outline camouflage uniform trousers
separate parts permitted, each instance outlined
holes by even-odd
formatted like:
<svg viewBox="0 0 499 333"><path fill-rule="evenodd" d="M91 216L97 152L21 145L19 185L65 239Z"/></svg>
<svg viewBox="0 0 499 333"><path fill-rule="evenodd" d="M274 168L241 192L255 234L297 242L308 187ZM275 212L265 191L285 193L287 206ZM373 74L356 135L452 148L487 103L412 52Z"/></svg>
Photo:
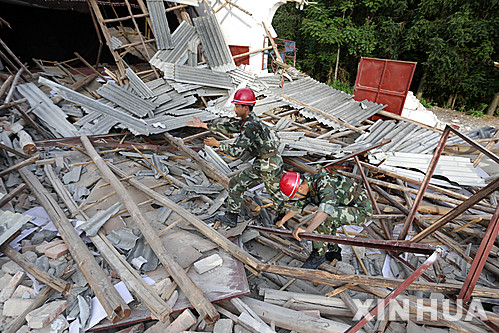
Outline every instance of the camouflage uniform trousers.
<svg viewBox="0 0 499 333"><path fill-rule="evenodd" d="M359 225L369 221L373 213L372 203L364 191L353 204L348 206L335 206L335 212L330 214L313 232L316 233L326 235L336 235L336 229L344 225ZM339 250L338 244L313 241L313 247L320 255L324 255L328 251L335 251Z"/></svg>
<svg viewBox="0 0 499 333"><path fill-rule="evenodd" d="M267 191L270 195L276 213L283 212L284 208L284 198L279 187L279 183L282 172L282 168L266 170L261 170L252 167L245 169L230 179L229 184L229 196L227 202L228 212L238 213L241 211L241 207L243 200L243 195L246 190L256 186L263 182L265 185Z"/></svg>

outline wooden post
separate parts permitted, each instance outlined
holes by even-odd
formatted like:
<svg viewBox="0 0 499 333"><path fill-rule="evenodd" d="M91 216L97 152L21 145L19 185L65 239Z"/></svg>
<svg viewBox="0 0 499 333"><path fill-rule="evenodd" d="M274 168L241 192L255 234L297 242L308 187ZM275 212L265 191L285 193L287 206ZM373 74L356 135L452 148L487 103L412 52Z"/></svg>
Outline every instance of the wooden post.
<svg viewBox="0 0 499 333"><path fill-rule="evenodd" d="M6 243L0 246L0 251L20 266L27 272L33 276L38 280L46 284L46 285L59 292L63 295L68 296L71 288L71 284L59 278L53 276L42 270L35 265L24 257L9 244Z"/></svg>
<svg viewBox="0 0 499 333"><path fill-rule="evenodd" d="M32 192L36 197L38 201L44 208L59 232L64 241L68 247L72 257L75 261L106 312L111 322L115 323L130 316L131 310L115 289L110 280L104 273L87 247L76 232L73 226L57 203L51 195L43 186L35 175L24 168L18 171L24 180L29 186Z"/></svg>
<svg viewBox="0 0 499 333"><path fill-rule="evenodd" d="M206 174L209 177L223 185L226 188L228 188L229 182L229 178L223 174L210 163L201 158L198 153L186 146L184 142L180 139L174 137L165 131L164 136L170 144L191 158L194 162L198 164Z"/></svg>
<svg viewBox="0 0 499 333"><path fill-rule="evenodd" d="M123 185L120 181L113 173L99 155L86 136L81 136L81 142L94 162L101 172L103 176L113 187L130 214L132 218L140 229L145 238L160 261L199 313L204 320L209 324L213 324L219 319L219 314L202 292L191 280L176 261L175 261L164 247L159 237L148 221L143 216L133 199L128 193Z"/></svg>
<svg viewBox="0 0 499 333"><path fill-rule="evenodd" d="M168 319L171 309L159 296L144 280L113 246L103 233L100 230L96 236L89 236L90 239L98 249L103 257L113 269L117 272L121 279L133 294L137 296L141 301L151 312L155 317L164 322ZM78 219L87 220L88 218L85 213L77 214L78 207L65 187L55 173L51 165L45 165L44 170L55 191L64 202L73 215L78 215Z"/></svg>
<svg viewBox="0 0 499 333"><path fill-rule="evenodd" d="M8 325L4 333L14 333L19 332L21 327L23 326L26 321L25 316L30 312L38 308L44 304L56 290L48 286L42 290L36 297L33 303L32 303L12 321ZM66 280L77 270L73 269L68 271L63 271L61 274L61 279Z"/></svg>
<svg viewBox="0 0 499 333"><path fill-rule="evenodd" d="M127 180L130 184L141 191L165 206L173 210L187 221L188 221L193 225L204 235L217 244L236 258L251 267L258 270L261 264L258 260L237 246L215 230L186 210L159 193L149 188L137 180L132 178ZM127 175L121 170L112 164L108 163L109 168L120 177L124 177Z"/></svg>
<svg viewBox="0 0 499 333"><path fill-rule="evenodd" d="M23 168L23 167L33 163L37 160L40 159L40 155L38 154L39 155L35 155L12 166L2 171L0 171L0 177L1 177L15 171L20 169Z"/></svg>

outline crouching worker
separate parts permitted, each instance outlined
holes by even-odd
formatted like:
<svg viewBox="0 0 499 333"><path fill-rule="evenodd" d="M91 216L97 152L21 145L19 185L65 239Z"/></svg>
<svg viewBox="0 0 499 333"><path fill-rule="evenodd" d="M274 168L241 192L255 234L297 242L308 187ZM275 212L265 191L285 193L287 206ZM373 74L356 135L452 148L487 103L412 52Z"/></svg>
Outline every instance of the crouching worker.
<svg viewBox="0 0 499 333"><path fill-rule="evenodd" d="M337 227L347 224L359 225L369 221L373 213L372 204L361 184L341 175L327 172L323 172L307 176L302 175L296 172L288 172L281 177L280 188L284 195L295 201L291 209L281 220L276 223L277 227L282 227L284 223L303 210L309 204L318 205L318 210L306 229L298 227L293 230L293 236L300 241L299 234L304 232L308 233L312 232L327 235L335 235ZM336 244L313 241L313 251L301 268L314 269L321 265L326 259L331 260L336 259L341 260L341 248Z"/></svg>
<svg viewBox="0 0 499 333"><path fill-rule="evenodd" d="M205 138L204 143L208 146L219 147L220 151L234 157L241 157L245 151L255 159L251 168L247 168L231 178L229 182L229 197L227 203L227 209L224 215L219 215L215 218L231 227L236 226L241 209L244 191L263 182L272 200L277 217L275 222L284 216L284 199L279 189L279 179L282 173L282 158L278 151L278 141L273 133L252 111L256 101L253 90L246 88L242 88L235 93L233 101L235 114L241 119L229 122L206 124L196 117L192 120L187 121L188 126L204 128L226 134L231 133L240 133L233 144L221 143L212 137Z"/></svg>

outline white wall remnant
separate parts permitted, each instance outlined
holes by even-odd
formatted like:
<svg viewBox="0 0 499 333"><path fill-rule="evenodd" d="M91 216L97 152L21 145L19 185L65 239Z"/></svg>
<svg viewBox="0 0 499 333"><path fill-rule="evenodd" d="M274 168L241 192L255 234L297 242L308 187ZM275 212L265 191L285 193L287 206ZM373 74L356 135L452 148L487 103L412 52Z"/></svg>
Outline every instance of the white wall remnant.
<svg viewBox="0 0 499 333"><path fill-rule="evenodd" d="M264 40L266 33L262 23L263 21L273 37L277 37L275 32L271 24L277 8L288 1L278 0L232 0L231 2L240 7L241 9L229 4L226 5L215 14L220 25L225 39L228 45L237 46L248 46L250 52L265 47ZM245 65L245 69L256 74L264 74L268 73L267 68L262 68L262 64L266 64L260 51L254 54L250 55L249 65ZM226 1L206 0L215 12ZM200 5L197 10L204 11L204 6ZM249 12L251 16L241 10L242 9Z"/></svg>

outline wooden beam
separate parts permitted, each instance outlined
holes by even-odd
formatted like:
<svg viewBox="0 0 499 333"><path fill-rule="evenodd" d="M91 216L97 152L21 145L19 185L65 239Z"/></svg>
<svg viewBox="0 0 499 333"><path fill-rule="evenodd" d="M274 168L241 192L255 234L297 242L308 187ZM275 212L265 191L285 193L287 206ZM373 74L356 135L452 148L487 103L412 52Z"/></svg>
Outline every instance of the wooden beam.
<svg viewBox="0 0 499 333"><path fill-rule="evenodd" d="M15 171L20 169L35 162L36 160L40 159L40 155L39 154L33 156L14 165L2 171L0 171L0 177L1 177Z"/></svg>
<svg viewBox="0 0 499 333"><path fill-rule="evenodd" d="M15 197L24 190L28 188L28 185L24 184L26 183L22 183L13 190L7 194L0 198L0 209L8 203Z"/></svg>
<svg viewBox="0 0 499 333"><path fill-rule="evenodd" d="M141 301L160 321L165 322L168 318L172 308L166 304L159 296L150 285L148 285L140 275L136 271L113 246L103 233L99 231L98 235L89 237L109 265L114 269L131 292L138 297ZM53 167L49 165L45 165L44 170L55 191L64 202L72 214L77 216L78 220L87 220L88 218L85 213L77 214L78 208L67 189L55 173Z"/></svg>
<svg viewBox="0 0 499 333"><path fill-rule="evenodd" d="M36 197L40 205L42 205L59 232L64 241L68 247L72 257L75 261L106 312L111 322L115 323L130 316L131 311L126 303L116 290L95 259L81 239L58 204L47 190L43 186L35 175L25 168L19 170L20 175L29 186L32 192Z"/></svg>
<svg viewBox="0 0 499 333"><path fill-rule="evenodd" d="M336 285L337 282L346 283L356 283L362 285L391 288L395 288L405 280L400 279L385 278L378 276L352 275L347 274L343 275L336 274L319 270L314 270L283 266L271 265L263 265L262 271L280 275L293 277L325 285ZM419 291L455 294L462 288L462 284L450 283L435 283L416 281L406 288L409 290L419 290ZM473 296L478 297L488 297L498 299L499 295L496 289L484 287L475 288Z"/></svg>
<svg viewBox="0 0 499 333"><path fill-rule="evenodd" d="M132 218L139 228L150 246L164 267L176 282L203 319L209 324L215 323L219 319L219 314L199 288L193 282L187 275L181 267L166 250L156 232L142 214L133 199L118 178L115 176L106 163L99 155L86 136L82 136L81 141L87 152L94 162L102 174L104 179L111 184L127 209Z"/></svg>
<svg viewBox="0 0 499 333"><path fill-rule="evenodd" d="M36 297L32 303L13 320L9 324L6 328L5 333L18 333L26 321L25 316L30 312L38 308L44 304L56 290L48 286L42 290ZM66 270L61 273L61 279L66 280L76 271L75 269Z"/></svg>
<svg viewBox="0 0 499 333"><path fill-rule="evenodd" d="M228 188L229 182L229 178L223 174L210 163L205 160L199 156L200 155L190 148L180 139L174 137L165 131L164 136L171 145L191 158L194 162L198 164L206 174L209 177L223 185L226 188Z"/></svg>
<svg viewBox="0 0 499 333"><path fill-rule="evenodd" d="M59 292L64 296L68 296L71 288L71 284L57 277L55 277L42 270L37 266L28 260L17 251L13 247L6 243L0 246L0 251L21 267L28 273L35 277L38 281L45 283L46 285Z"/></svg>
<svg viewBox="0 0 499 333"><path fill-rule="evenodd" d="M276 44L267 27L265 23L262 20L262 24L269 39L276 56L276 59L282 63L284 63L284 62L280 54Z"/></svg>

